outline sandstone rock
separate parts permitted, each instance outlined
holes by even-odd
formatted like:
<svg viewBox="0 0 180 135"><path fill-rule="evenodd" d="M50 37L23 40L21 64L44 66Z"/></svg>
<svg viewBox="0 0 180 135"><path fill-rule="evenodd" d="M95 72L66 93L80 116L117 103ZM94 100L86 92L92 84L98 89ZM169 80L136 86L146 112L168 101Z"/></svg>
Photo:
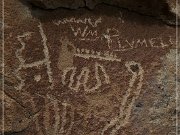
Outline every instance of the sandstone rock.
<svg viewBox="0 0 180 135"><path fill-rule="evenodd" d="M99 4L92 10L84 8L73 10L63 8L59 8L55 10L44 10L26 5L16 0L7 0L5 6L5 21L6 25L5 32L5 86L6 100L9 106L5 106L6 111L5 122L7 123L5 131L18 135L173 135L176 131L176 111L179 116L179 110L176 106L176 82L180 76L175 72L177 59L175 59L180 57L176 50L178 47L176 44L176 27L167 25L151 16L144 15L124 9L106 5ZM20 117L24 121L18 127L12 128L11 123L17 123Z"/></svg>
<svg viewBox="0 0 180 135"><path fill-rule="evenodd" d="M72 9L76 9L82 7L87 7L91 9L93 9L96 5L104 3L113 6L115 6L128 9L129 10L135 11L142 14L156 16L164 21L169 24L174 25L176 24L176 14L179 18L180 16L179 5L177 5L178 10L176 10L176 0L142 0L138 1L134 0L96 0L58 0L27 0L35 5L46 9L55 9L59 7L62 7Z"/></svg>

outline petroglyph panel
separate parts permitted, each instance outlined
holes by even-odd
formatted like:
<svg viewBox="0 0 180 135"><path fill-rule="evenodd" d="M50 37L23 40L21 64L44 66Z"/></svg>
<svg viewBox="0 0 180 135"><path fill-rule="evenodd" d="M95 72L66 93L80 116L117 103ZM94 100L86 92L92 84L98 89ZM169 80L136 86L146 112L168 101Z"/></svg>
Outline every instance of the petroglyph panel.
<svg viewBox="0 0 180 135"><path fill-rule="evenodd" d="M170 57L174 57L176 51L175 38L175 27L169 26L160 21L152 17L144 16L124 9L114 8L107 6L98 6L92 11L83 8L76 10L59 9L50 11L46 11L34 8L24 9L24 6L18 1L13 0L8 2L5 8L7 9L6 22L9 27L6 30L5 41L6 73L8 77L5 91L27 110L30 115L31 124L27 128L22 130L20 134L31 135L161 135L174 133L173 128L175 120L175 95L174 91L175 87L174 60ZM16 10L19 14L22 9L27 10L32 15L20 14L16 15L13 11ZM7 8L14 3L14 10ZM167 84L165 80L168 74L170 77ZM13 79L16 80L11 83ZM13 23L14 21L19 23Z"/></svg>

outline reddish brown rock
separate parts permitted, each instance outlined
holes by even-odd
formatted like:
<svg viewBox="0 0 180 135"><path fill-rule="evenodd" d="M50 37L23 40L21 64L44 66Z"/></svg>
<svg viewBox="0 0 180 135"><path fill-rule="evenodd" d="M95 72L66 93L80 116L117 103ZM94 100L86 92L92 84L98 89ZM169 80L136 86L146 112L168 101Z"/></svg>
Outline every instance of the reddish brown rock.
<svg viewBox="0 0 180 135"><path fill-rule="evenodd" d="M176 95L175 91L177 78L180 76L175 74L177 58L180 56L176 53L178 48L176 44L176 28L172 26L167 25L161 21L149 16L142 15L123 9L102 5L97 6L92 11L85 8L74 10L70 10L61 8L54 10L43 10L26 5L16 0L6 1L5 8L5 23L6 21L5 36L5 92L9 97L13 97L11 104L12 108L23 106L23 110L30 115L30 119L26 119L24 124L17 128L9 125L5 128L5 132L21 135L167 135L175 134L176 130L176 114L179 110L176 106ZM15 115L16 109L8 110L8 117L17 122L16 117L25 119L24 112L19 111L17 116Z"/></svg>

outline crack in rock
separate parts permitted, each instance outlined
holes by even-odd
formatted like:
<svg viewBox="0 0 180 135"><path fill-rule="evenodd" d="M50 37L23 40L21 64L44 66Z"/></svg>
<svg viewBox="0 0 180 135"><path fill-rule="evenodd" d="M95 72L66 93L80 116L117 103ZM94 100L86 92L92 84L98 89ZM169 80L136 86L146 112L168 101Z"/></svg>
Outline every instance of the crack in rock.
<svg viewBox="0 0 180 135"><path fill-rule="evenodd" d="M179 20L180 18L179 3L176 7L176 0L133 0L110 0L112 1L106 0L62 0L25 0L37 6L42 8L47 9L65 8L72 9L85 8L94 9L96 5L103 4L116 7L125 8L131 11L134 11L143 14L153 16L157 16L155 17L159 18L165 22L170 25L176 25L177 23L176 18L176 14Z"/></svg>

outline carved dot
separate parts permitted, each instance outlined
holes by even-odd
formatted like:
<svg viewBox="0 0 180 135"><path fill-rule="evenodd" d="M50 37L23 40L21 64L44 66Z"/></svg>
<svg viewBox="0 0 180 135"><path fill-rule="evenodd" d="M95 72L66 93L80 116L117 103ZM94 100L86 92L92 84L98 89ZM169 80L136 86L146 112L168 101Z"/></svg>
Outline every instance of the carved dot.
<svg viewBox="0 0 180 135"><path fill-rule="evenodd" d="M41 75L35 75L34 78L35 81L38 82L41 80Z"/></svg>

